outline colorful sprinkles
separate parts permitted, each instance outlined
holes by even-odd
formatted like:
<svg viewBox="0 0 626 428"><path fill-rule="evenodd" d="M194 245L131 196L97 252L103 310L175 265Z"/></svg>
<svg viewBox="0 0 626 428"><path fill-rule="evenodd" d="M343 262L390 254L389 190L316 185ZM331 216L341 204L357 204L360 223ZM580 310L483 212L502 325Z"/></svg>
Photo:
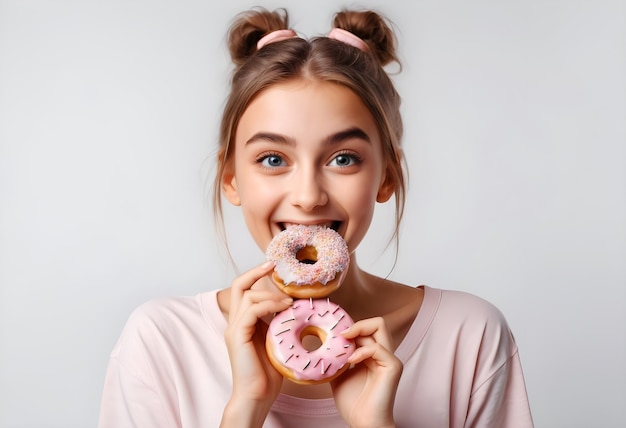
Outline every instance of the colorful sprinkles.
<svg viewBox="0 0 626 428"><path fill-rule="evenodd" d="M276 235L269 245L266 251L266 258L275 263L275 271L285 284L308 285L317 283L326 284L334 279L337 274L345 270L349 263L349 251L346 243L338 233L330 228L319 226L293 225ZM317 252L317 260L313 263L304 263L297 259L296 254L305 247L314 247Z"/></svg>

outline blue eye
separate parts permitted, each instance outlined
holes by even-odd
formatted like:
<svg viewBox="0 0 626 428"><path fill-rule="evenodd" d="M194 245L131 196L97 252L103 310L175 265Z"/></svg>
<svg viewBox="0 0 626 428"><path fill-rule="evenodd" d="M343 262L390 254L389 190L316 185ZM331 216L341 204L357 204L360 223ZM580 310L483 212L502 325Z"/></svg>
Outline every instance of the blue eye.
<svg viewBox="0 0 626 428"><path fill-rule="evenodd" d="M361 162L361 158L354 154L342 153L334 157L329 164L330 166L347 167Z"/></svg>
<svg viewBox="0 0 626 428"><path fill-rule="evenodd" d="M274 168L284 166L286 165L285 161L283 160L281 156L274 154L268 154L259 158L257 161L258 162L262 164L262 166L269 168Z"/></svg>

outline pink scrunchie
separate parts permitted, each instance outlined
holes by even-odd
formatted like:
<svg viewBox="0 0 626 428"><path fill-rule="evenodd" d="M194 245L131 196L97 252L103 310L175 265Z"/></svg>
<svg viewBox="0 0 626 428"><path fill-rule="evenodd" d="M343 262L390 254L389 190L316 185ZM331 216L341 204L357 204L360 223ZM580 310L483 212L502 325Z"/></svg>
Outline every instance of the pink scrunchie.
<svg viewBox="0 0 626 428"><path fill-rule="evenodd" d="M333 28L326 37L337 40L357 48L362 51L367 52L369 51L369 47L361 38L346 30L339 28ZM262 37L257 43L257 50L259 50L265 46L272 43L292 38L298 37L296 32L291 29L283 29L281 30L276 30L269 33Z"/></svg>
<svg viewBox="0 0 626 428"><path fill-rule="evenodd" d="M260 39L257 43L257 50L259 50L266 45L271 43L288 39L298 37L295 31L290 29L279 30L273 31L267 34Z"/></svg>
<svg viewBox="0 0 626 428"><path fill-rule="evenodd" d="M337 40L350 45L359 49L362 51L366 52L370 51L368 45L360 38L354 34L346 30L339 28L333 28L329 33L327 37Z"/></svg>

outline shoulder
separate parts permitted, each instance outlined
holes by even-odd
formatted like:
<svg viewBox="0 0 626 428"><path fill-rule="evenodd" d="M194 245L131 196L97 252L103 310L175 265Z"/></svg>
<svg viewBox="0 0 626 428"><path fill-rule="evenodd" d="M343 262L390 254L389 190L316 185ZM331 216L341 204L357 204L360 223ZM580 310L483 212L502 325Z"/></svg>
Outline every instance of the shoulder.
<svg viewBox="0 0 626 428"><path fill-rule="evenodd" d="M160 325L175 322L181 319L190 317L199 313L199 305L196 297L190 296L181 296L177 297L168 297L152 299L137 306L130 314L127 325L133 326L137 328L141 328L151 325Z"/></svg>
<svg viewBox="0 0 626 428"><path fill-rule="evenodd" d="M124 327L117 346L118 353L122 349L133 349L139 347L150 347L170 345L190 336L195 336L199 330L207 330L210 324L203 307L203 301L210 292L194 296L185 296L158 298L150 300L137 306L130 314Z"/></svg>
<svg viewBox="0 0 626 428"><path fill-rule="evenodd" d="M506 358L518 351L508 323L503 313L494 304L483 298L467 292L450 290L426 289L426 295L431 294L430 298L436 300L433 319L430 327L431 333L453 335L459 344L478 350L487 348L498 349L501 358Z"/></svg>
<svg viewBox="0 0 626 428"><path fill-rule="evenodd" d="M457 373L465 372L471 380L473 390L499 372L513 359L517 358L518 348L506 319L502 312L493 304L487 300L467 292L459 291L431 289L426 289L426 300L436 301L432 319L426 338L426 343L431 351L436 349L441 356L447 355L452 362L452 366L459 366ZM508 375L504 370L503 375L505 379Z"/></svg>
<svg viewBox="0 0 626 428"><path fill-rule="evenodd" d="M498 307L486 299L470 293L462 291L438 289L430 289L430 291L439 295L437 311L439 316L444 316L455 322L459 322L482 325L487 324L491 324L500 325L508 327L505 317Z"/></svg>

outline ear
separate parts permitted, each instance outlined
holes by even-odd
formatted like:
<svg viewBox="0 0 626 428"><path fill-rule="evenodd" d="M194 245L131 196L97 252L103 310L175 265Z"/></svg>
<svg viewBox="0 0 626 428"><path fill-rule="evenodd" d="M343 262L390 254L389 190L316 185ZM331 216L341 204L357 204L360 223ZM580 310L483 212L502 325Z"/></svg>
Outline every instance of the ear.
<svg viewBox="0 0 626 428"><path fill-rule="evenodd" d="M226 170L222 178L222 189L223 193L226 198L232 205L239 206L241 203L240 198L238 192L236 180L234 172L231 170Z"/></svg>
<svg viewBox="0 0 626 428"><path fill-rule="evenodd" d="M395 185L394 181L391 177L390 173L388 169L386 169L383 179L379 187L376 199L377 203L383 203L388 201L395 192Z"/></svg>

